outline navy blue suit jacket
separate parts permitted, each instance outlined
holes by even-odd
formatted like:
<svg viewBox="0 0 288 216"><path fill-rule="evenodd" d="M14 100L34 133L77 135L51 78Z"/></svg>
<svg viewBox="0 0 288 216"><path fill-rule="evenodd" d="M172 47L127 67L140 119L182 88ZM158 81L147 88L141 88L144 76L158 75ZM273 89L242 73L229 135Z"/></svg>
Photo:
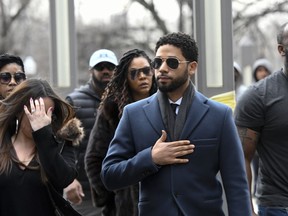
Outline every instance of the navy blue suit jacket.
<svg viewBox="0 0 288 216"><path fill-rule="evenodd" d="M191 154L186 156L190 161L186 164L179 164L160 166L155 165L152 160L151 153L152 147L161 135L161 130L165 130L156 94L146 99L131 104L125 107L124 112L109 148L107 155L103 162L101 177L106 187L111 190L117 189L140 182L139 215L150 216L157 216L161 215L170 216L186 215L191 216L223 216L222 203L222 186L216 175L220 171L221 176L226 195L229 213L232 216L251 216L250 195L247 182L243 152L236 128L234 123L231 109L225 105L209 100L200 93L196 92L181 135L179 140L190 140L195 146L195 151Z"/></svg>

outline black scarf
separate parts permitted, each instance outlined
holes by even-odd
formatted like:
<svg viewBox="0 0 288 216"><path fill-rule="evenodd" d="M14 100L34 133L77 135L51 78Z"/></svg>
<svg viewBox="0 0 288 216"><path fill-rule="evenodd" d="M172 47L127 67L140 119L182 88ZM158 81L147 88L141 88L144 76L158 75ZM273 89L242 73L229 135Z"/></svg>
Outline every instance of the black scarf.
<svg viewBox="0 0 288 216"><path fill-rule="evenodd" d="M189 85L185 92L184 92L182 100L179 109L178 115L174 119L174 114L169 102L168 98L166 93L164 93L159 90L157 92L157 96L160 108L161 114L168 136L172 141L179 140L181 133L185 123L187 114L191 105L193 98L194 98L195 90L193 83L190 81Z"/></svg>

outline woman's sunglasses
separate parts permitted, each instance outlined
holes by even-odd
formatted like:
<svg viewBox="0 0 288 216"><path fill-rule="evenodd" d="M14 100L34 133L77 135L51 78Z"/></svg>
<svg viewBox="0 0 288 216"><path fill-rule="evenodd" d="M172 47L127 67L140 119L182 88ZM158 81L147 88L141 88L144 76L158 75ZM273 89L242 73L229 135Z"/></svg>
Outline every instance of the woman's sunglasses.
<svg viewBox="0 0 288 216"><path fill-rule="evenodd" d="M165 61L169 68L173 69L177 69L179 65L179 64L183 63L187 63L191 61L184 61L186 60L181 61L175 57L171 57L165 58L156 57L156 59L155 57L152 63L153 68L155 69L159 69L163 63Z"/></svg>
<svg viewBox="0 0 288 216"><path fill-rule="evenodd" d="M12 74L8 72L2 72L4 73L0 73L0 83L3 84L9 84L11 82L12 78L12 76L17 84L18 84L25 80L26 78L26 77L25 73L21 72L18 72L14 74Z"/></svg>
<svg viewBox="0 0 288 216"><path fill-rule="evenodd" d="M136 69L132 69L130 72L130 76L132 80L136 80L134 79L139 76L140 72L144 72L142 73L145 74L147 76L152 76L152 74L151 67L144 67L142 68Z"/></svg>

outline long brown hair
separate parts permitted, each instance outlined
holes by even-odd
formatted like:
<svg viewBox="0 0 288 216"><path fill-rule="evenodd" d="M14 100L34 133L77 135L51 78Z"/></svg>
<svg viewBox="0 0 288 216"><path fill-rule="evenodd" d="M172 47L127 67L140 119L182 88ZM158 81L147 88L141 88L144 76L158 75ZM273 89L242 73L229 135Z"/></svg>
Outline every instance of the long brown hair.
<svg viewBox="0 0 288 216"><path fill-rule="evenodd" d="M28 79L17 86L10 95L0 102L0 126L1 124L0 133L0 174L4 173L8 173L12 166L12 162L14 161L20 164L21 163L17 158L13 149L13 145L11 139L12 135L17 134L17 120L19 126L21 123L22 116L25 115L24 110L24 105L30 108L30 98L35 99L48 97L48 98L52 99L55 105L53 112L52 121L51 123L53 132L56 136L58 130L59 130L71 119L75 116L75 114L72 107L55 93L52 88L46 80L38 79ZM37 151L36 153L36 158L38 158Z"/></svg>

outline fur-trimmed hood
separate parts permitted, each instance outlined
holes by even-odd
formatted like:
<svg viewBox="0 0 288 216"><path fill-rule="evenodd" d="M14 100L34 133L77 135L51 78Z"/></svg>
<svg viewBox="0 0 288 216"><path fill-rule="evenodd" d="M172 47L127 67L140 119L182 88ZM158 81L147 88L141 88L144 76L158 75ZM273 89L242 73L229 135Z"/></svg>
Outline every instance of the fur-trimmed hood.
<svg viewBox="0 0 288 216"><path fill-rule="evenodd" d="M82 140L84 136L84 128L81 126L82 124L80 120L76 118L74 118L70 120L57 132L57 136L62 139L67 140L72 142L73 146L78 146L79 144Z"/></svg>

